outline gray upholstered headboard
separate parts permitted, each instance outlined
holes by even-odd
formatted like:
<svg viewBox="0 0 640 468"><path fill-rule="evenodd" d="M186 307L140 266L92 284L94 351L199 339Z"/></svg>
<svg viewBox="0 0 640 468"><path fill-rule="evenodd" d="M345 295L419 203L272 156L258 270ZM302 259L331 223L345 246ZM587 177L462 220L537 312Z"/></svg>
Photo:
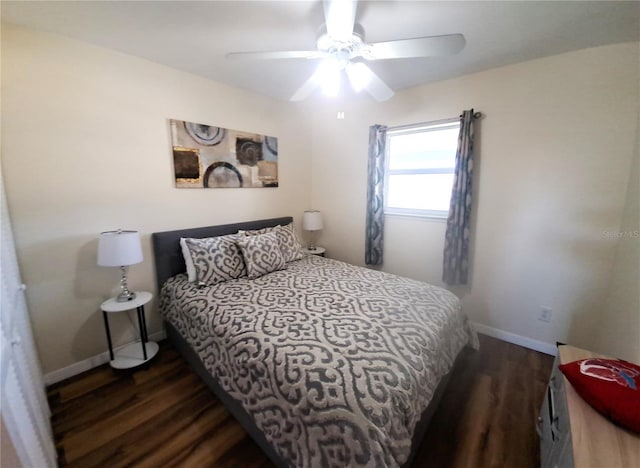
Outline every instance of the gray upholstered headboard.
<svg viewBox="0 0 640 468"><path fill-rule="evenodd" d="M181 237L196 238L200 238L213 237L235 233L239 230L250 230L279 225L285 225L292 222L293 217L283 217L223 225L178 230L154 233L152 235L152 244L155 261L156 278L158 293L166 280L175 275L186 271L186 267L184 261L179 241Z"/></svg>

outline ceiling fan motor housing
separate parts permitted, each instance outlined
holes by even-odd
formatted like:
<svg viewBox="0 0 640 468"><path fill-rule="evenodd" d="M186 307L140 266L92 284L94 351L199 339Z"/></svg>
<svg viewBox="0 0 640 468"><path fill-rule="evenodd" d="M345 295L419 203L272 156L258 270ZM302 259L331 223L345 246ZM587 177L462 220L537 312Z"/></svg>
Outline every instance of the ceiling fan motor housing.
<svg viewBox="0 0 640 468"><path fill-rule="evenodd" d="M365 57L368 51L368 46L364 41L364 29L360 24L355 23L351 37L346 41L336 39L330 36L327 32L326 24L322 26L318 35L316 43L318 50L329 53L333 57L340 63L344 65L352 59L361 56Z"/></svg>

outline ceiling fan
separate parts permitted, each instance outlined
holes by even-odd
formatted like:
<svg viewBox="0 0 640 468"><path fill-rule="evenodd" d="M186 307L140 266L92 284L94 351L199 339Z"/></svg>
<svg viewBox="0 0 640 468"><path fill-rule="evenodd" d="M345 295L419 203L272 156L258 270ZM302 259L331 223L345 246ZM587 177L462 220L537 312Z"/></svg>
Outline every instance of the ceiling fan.
<svg viewBox="0 0 640 468"><path fill-rule="evenodd" d="M368 43L364 42L364 30L361 25L355 22L357 0L323 0L325 24L317 41L317 51L281 51L235 52L227 54L227 58L276 59L322 59L315 72L291 97L292 102L306 99L316 88L321 87L326 95L335 96L339 95L342 72L344 70L352 88L357 92L365 89L375 100L384 101L394 96L394 91L366 65L365 61L391 59L428 57L455 54L463 49L466 41L462 34L454 34Z"/></svg>

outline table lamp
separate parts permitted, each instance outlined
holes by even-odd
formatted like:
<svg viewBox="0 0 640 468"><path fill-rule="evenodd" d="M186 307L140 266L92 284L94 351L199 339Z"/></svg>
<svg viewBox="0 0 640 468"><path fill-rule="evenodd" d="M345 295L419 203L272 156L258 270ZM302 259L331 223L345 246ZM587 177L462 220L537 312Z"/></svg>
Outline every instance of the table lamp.
<svg viewBox="0 0 640 468"><path fill-rule="evenodd" d="M319 231L323 229L323 225L322 218L320 211L314 210L308 210L303 213L303 230L310 231L311 234L308 249L313 251L317 249L314 243L314 235L315 231Z"/></svg>
<svg viewBox="0 0 640 468"><path fill-rule="evenodd" d="M121 279L120 284L122 292L117 296L117 302L126 302L135 299L135 293L129 291L127 282L126 267L143 261L143 257L140 238L138 231L123 230L101 232L99 239L97 264L101 266L116 266L121 268Z"/></svg>

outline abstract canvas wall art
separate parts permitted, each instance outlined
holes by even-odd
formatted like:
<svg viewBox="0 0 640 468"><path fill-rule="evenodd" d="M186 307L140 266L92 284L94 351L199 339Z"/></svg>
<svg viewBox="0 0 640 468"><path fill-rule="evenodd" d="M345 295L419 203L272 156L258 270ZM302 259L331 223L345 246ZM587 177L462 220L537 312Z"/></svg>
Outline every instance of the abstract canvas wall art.
<svg viewBox="0 0 640 468"><path fill-rule="evenodd" d="M278 187L278 139L275 137L234 130L203 124L170 119L170 125L175 183L176 188L249 188Z"/></svg>

